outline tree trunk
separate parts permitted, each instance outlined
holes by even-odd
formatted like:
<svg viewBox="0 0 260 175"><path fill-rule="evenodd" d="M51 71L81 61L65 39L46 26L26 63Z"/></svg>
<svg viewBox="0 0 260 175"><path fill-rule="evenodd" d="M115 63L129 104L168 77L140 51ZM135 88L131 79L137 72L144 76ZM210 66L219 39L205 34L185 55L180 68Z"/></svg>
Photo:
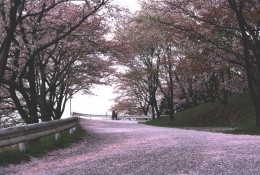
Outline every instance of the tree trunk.
<svg viewBox="0 0 260 175"><path fill-rule="evenodd" d="M40 98L38 101L39 106L40 110L41 117L42 121L50 121L52 120L51 115L52 117L51 113L52 115L52 106L49 106L47 102L44 100L46 99Z"/></svg>
<svg viewBox="0 0 260 175"><path fill-rule="evenodd" d="M158 118L160 118L161 114L159 109L158 106L156 98L154 96L154 104L157 117Z"/></svg>
<svg viewBox="0 0 260 175"><path fill-rule="evenodd" d="M8 90L10 94L11 98L15 105L18 112L23 120L26 124L30 123L30 118L28 116L27 111L24 110L24 108L21 104L19 99L18 99L14 86L13 88L12 84Z"/></svg>
<svg viewBox="0 0 260 175"><path fill-rule="evenodd" d="M169 101L168 106L169 104L170 115L169 113L170 117L170 120L174 120L174 104L173 97L174 99L173 94L173 79L172 66L173 65L169 64L169 68L168 72L169 76Z"/></svg>
<svg viewBox="0 0 260 175"><path fill-rule="evenodd" d="M255 114L256 112L255 116L256 114L255 118L255 122L257 127L260 127L260 108L258 107L255 108ZM260 104L260 101L257 103Z"/></svg>
<svg viewBox="0 0 260 175"><path fill-rule="evenodd" d="M171 99L173 98L169 99L168 106L169 104L169 116L171 121L175 120L174 119L174 112L173 103L173 99Z"/></svg>
<svg viewBox="0 0 260 175"><path fill-rule="evenodd" d="M155 117L155 109L153 104L151 104L152 114L152 118L154 121Z"/></svg>
<svg viewBox="0 0 260 175"><path fill-rule="evenodd" d="M29 91L30 97L30 103L28 105L29 112L30 118L32 123L37 123L39 122L38 117L38 111L37 107L38 101L38 95L36 89L37 88L36 85L35 71L34 58L30 58L32 59L29 61L28 82L29 80L30 89L29 87L30 93Z"/></svg>

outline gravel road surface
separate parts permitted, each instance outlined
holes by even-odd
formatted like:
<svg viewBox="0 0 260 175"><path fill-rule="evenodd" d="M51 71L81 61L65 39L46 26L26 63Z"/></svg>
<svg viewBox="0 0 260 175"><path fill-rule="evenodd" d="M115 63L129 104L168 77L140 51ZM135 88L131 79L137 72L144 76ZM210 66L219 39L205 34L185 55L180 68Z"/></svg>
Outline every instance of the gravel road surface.
<svg viewBox="0 0 260 175"><path fill-rule="evenodd" d="M165 128L148 126L129 121L117 121L91 120L81 119L81 124L87 130L88 134L84 140L79 143L75 144L70 148L54 151L43 157L39 158L34 158L29 162L17 165L12 165L4 167L0 167L0 175L260 175L260 136L233 135L171 128Z"/></svg>

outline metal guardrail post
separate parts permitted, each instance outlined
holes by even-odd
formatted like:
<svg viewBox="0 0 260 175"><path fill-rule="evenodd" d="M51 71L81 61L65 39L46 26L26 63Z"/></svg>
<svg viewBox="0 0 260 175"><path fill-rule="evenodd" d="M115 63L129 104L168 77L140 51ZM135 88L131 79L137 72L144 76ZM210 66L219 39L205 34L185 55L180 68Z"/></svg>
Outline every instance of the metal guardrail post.
<svg viewBox="0 0 260 175"><path fill-rule="evenodd" d="M25 150L25 144L27 143L23 142L21 143L19 143L19 150L22 152L26 151Z"/></svg>
<svg viewBox="0 0 260 175"><path fill-rule="evenodd" d="M60 138L60 133L55 133L55 141L58 141Z"/></svg>

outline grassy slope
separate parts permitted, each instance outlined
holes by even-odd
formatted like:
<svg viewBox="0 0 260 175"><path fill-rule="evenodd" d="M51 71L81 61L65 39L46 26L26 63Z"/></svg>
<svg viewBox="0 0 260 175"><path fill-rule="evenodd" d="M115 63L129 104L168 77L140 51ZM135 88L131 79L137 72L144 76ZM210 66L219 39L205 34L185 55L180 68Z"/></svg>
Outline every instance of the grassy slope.
<svg viewBox="0 0 260 175"><path fill-rule="evenodd" d="M248 92L237 94L229 97L229 105L225 106L219 102L203 104L193 108L175 114L175 121L170 121L168 116L162 116L161 119L158 119L151 121L146 122L146 124L158 126L175 127L225 127L240 128L233 131L225 131L235 133L254 134L260 134L260 129L255 127L254 120L254 110L252 105L252 101L250 97Z"/></svg>

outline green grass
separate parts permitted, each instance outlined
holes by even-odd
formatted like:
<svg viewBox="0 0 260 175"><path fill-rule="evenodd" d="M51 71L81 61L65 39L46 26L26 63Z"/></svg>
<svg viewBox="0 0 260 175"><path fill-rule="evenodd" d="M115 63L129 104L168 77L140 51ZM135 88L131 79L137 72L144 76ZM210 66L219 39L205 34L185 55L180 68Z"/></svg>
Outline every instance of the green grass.
<svg viewBox="0 0 260 175"><path fill-rule="evenodd" d="M61 149L67 147L68 147L73 143L80 141L84 136L85 134L85 130L84 130L78 125L75 130L73 134L70 134L68 130L61 132L61 136L59 140L55 142L55 138L54 135L52 135L27 143L26 144L26 150L23 152L20 151L17 145L15 146L7 147L0 149L0 165L14 164L18 164L27 161L29 161L31 157L36 157L45 155L48 152L57 149Z"/></svg>
<svg viewBox="0 0 260 175"><path fill-rule="evenodd" d="M255 114L252 102L248 92L243 92L245 93L236 94L228 98L229 104L225 106L219 102L203 104L186 110L175 114L175 119L172 121L170 121L168 116L163 116L159 119L149 121L144 124L157 126L168 127L173 127L196 128L206 128L207 130L210 128L237 128L233 130L224 131L220 131L222 132L238 134L249 134L260 135L260 128L256 127L254 118Z"/></svg>

